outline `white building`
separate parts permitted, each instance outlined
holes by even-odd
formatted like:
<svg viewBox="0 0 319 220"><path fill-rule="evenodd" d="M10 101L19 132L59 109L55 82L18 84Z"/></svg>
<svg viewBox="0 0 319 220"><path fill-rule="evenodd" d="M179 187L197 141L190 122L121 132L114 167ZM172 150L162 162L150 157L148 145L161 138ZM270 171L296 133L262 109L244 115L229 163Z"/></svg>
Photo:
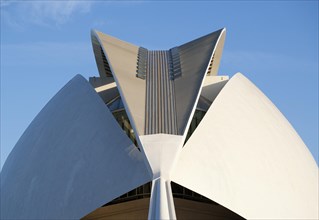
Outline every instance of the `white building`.
<svg viewBox="0 0 319 220"><path fill-rule="evenodd" d="M226 30L222 29L208 35L169 50L153 51L120 40L96 31L92 31L92 44L100 76L90 78L90 83L78 74L54 96L35 118L18 141L5 163L1 173L1 219L118 219L129 218L170 219L318 219L318 167L304 143L286 119L265 95L239 72L230 79L226 76L217 76L225 38Z"/></svg>

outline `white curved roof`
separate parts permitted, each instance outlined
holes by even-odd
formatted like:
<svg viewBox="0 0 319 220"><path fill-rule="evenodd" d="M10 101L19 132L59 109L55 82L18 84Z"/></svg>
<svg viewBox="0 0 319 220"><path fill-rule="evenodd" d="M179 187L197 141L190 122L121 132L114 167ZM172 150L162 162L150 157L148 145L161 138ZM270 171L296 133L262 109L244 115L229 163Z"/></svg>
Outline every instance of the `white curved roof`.
<svg viewBox="0 0 319 220"><path fill-rule="evenodd" d="M150 201L149 218L176 218L171 183L173 181L216 202L247 219L299 219L318 218L318 168L307 148L294 129L280 112L262 92L241 74L237 74L228 81L228 77L216 76L225 39L225 28L203 37L167 51L152 51L147 55L150 63L146 72L136 70L146 50L115 38L98 32L92 32L92 41L97 63L101 78L92 81L96 91L80 76L75 77L55 95L37 116L24 133L9 156L1 172L1 218L58 219L69 219L80 218L97 208L132 189L152 180L153 182ZM130 135L135 135L139 145L140 152L121 129L103 100L107 102L119 93L134 131L130 131ZM185 145L185 138L197 106L208 111ZM163 132L153 125L167 127L172 120L176 120L175 126L170 126L179 132ZM147 126L151 127L150 132L145 132ZM147 124L150 119L157 122Z"/></svg>
<svg viewBox="0 0 319 220"><path fill-rule="evenodd" d="M10 154L1 172L1 219L79 219L88 213L119 196L151 180L141 154L131 141L123 132L108 109L91 86L83 77L78 75L62 88L39 113L26 130Z"/></svg>
<svg viewBox="0 0 319 220"><path fill-rule="evenodd" d="M184 186L217 202L247 219L318 219L318 167L304 143L286 119L267 97L246 78L240 74L236 74L225 86L214 101L203 119L182 150L175 169L172 175L172 181Z"/></svg>

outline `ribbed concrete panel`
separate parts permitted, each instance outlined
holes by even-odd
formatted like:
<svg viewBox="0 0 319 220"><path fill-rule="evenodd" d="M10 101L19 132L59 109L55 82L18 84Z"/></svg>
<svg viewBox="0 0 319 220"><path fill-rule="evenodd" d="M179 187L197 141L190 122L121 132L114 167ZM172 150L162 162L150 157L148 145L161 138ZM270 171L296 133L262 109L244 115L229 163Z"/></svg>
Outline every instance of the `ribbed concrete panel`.
<svg viewBox="0 0 319 220"><path fill-rule="evenodd" d="M145 133L146 135L151 134L163 133L164 134L177 134L177 125L176 118L175 101L174 86L173 81L170 76L170 59L169 51L149 51L148 54L147 77L146 78L146 116Z"/></svg>
<svg viewBox="0 0 319 220"><path fill-rule="evenodd" d="M214 50L216 47L221 34L225 32L225 28L217 31L205 36L190 42L178 47L179 53L182 76L174 80L175 85L176 107L177 114L178 134L184 134L185 129L193 111L196 104L203 80L213 55Z"/></svg>
<svg viewBox="0 0 319 220"><path fill-rule="evenodd" d="M103 49L102 55L105 55L107 62L117 84L117 86L122 97L129 117L133 127L138 135L162 133L183 135L192 117L199 95L205 74L217 74L225 37L225 28L217 31L178 47L175 47L167 51L150 51L145 48L136 46L99 32L92 31L92 42L98 41ZM95 49L96 56L100 56L98 49Z"/></svg>
<svg viewBox="0 0 319 220"><path fill-rule="evenodd" d="M24 133L9 156L1 172L1 219L79 219L102 205L127 192L151 180L143 161L141 154L120 128L108 109L89 83L82 77L78 75L58 92L36 117Z"/></svg>
<svg viewBox="0 0 319 220"><path fill-rule="evenodd" d="M318 167L304 143L286 119L263 93L241 74L236 74L225 86L212 104L205 116L184 147L172 176L172 181L184 186L215 201L247 219L318 219Z"/></svg>
<svg viewBox="0 0 319 220"><path fill-rule="evenodd" d="M120 40L111 36L96 31L92 31L92 38L93 40L95 35L99 42L102 47L107 60L109 62L110 68L116 82L118 89L120 93L128 115L137 136L144 134L145 112L145 80L136 77L138 47L134 45Z"/></svg>

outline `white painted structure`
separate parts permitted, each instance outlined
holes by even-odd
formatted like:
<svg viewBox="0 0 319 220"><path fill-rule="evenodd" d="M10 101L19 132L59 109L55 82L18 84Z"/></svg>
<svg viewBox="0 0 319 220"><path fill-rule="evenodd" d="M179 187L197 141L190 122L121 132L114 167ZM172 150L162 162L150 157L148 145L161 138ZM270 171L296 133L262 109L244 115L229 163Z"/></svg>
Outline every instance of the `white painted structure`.
<svg viewBox="0 0 319 220"><path fill-rule="evenodd" d="M244 76L238 73L227 83L213 103L204 118L182 150L176 167L172 175L172 180L205 196L221 204L248 219L318 219L318 168L312 156L303 142L296 132L280 112L263 93L259 90Z"/></svg>
<svg viewBox="0 0 319 220"><path fill-rule="evenodd" d="M318 219L318 167L304 143L286 119L267 97L239 72L230 79L226 76L217 76L225 38L225 28L213 33L167 51L150 51L99 32L92 31L92 42L100 77L90 78L91 86L82 76L76 76L57 93L35 118L22 136L9 156L1 172L1 219L78 219L131 190L152 180L151 198L148 215L148 219L177 219L171 185L172 181L212 200L247 219ZM122 124L127 136L122 130L115 119L119 111L126 112L128 119ZM205 112L201 122L194 125L192 119L196 118L196 111Z"/></svg>

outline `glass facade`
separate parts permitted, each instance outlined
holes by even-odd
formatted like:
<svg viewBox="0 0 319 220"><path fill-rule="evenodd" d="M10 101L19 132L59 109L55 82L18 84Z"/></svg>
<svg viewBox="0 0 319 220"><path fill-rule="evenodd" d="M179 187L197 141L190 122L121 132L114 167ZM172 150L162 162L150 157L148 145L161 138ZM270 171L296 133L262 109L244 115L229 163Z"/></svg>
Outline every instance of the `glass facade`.
<svg viewBox="0 0 319 220"><path fill-rule="evenodd" d="M129 138L130 138L137 148L139 148L136 139L135 134L128 117L126 112L122 101L120 96L118 96L106 104L109 109L112 113L114 117L122 129Z"/></svg>
<svg viewBox="0 0 319 220"><path fill-rule="evenodd" d="M199 109L196 109L190 125L186 138L184 144L185 146L185 144L191 136L197 127L198 126L205 115L206 113L207 112Z"/></svg>

